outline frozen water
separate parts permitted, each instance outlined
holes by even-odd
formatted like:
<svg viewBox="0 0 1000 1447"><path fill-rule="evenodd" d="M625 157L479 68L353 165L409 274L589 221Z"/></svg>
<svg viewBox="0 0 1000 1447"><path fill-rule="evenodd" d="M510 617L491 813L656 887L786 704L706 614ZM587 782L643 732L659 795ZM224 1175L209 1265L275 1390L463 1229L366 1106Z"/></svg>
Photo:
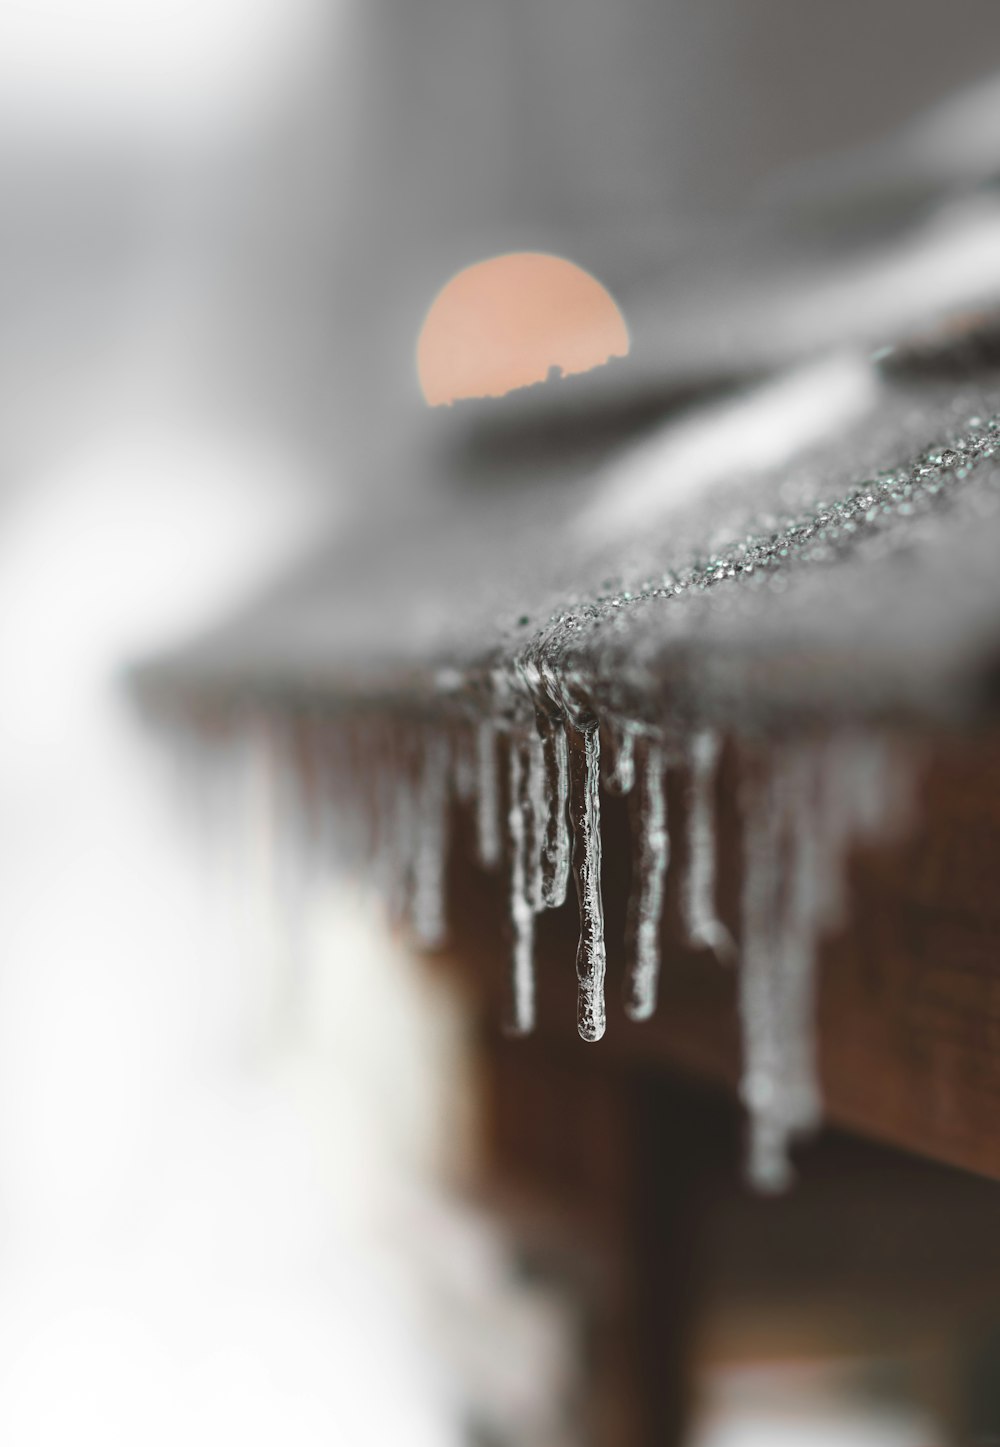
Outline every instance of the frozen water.
<svg viewBox="0 0 1000 1447"><path fill-rule="evenodd" d="M373 869L375 881L393 921L403 921L408 915L418 826L417 803L410 775L410 762L403 754L399 742L390 730L386 741L383 762L375 777L375 807L377 811L377 843ZM351 803L349 790L352 782L350 777L342 773L338 783L340 808L338 812L346 827L350 827Z"/></svg>
<svg viewBox="0 0 1000 1447"><path fill-rule="evenodd" d="M982 695L983 659L995 658L1000 599L995 530L1000 511L1000 393L994 383L912 385L875 376L869 409L850 434L788 456L778 468L716 477L711 508L683 497L665 529L654 523L624 544L603 538L590 549L566 525L566 496L540 486L518 503L487 488L458 507L431 498L398 549L379 534L376 564L346 559L332 601L330 559L272 615L253 618L188 661L195 693L222 657L231 677L263 677L276 698L283 680L320 679L331 701L338 854L373 863L391 907L429 944L442 938L449 794L473 811L478 857L493 869L508 847L514 937L514 1024L527 1029L531 1016L531 956L538 911L563 905L572 866L580 912L578 1025L588 1041L605 1033L605 949L601 878L601 742L610 757L605 790L630 795L635 855L628 927L626 1009L637 1020L655 1009L669 844L664 787L667 763L688 784L681 820L680 922L690 940L739 963L754 1178L773 1188L788 1180L787 1145L816 1121L818 1096L812 1042L814 960L818 941L844 909L843 862L853 842L897 818L910 763L878 720L967 717ZM719 919L717 845L720 743L724 736L746 791L742 920L738 953ZM413 681L421 706L401 717L398 680ZM367 721L348 719L354 689L366 698ZM430 699L437 723L417 725ZM387 678L395 691L384 710L379 701Z"/></svg>
<svg viewBox="0 0 1000 1447"><path fill-rule="evenodd" d="M606 959L601 871L602 853L599 781L600 767L600 733L596 726L585 732L571 753L571 778L570 795L573 824L573 867L580 912L580 937L577 954L578 1000L577 1023L581 1039L594 1042L602 1038L606 1029L605 990Z"/></svg>
<svg viewBox="0 0 1000 1447"><path fill-rule="evenodd" d="M649 1019L655 1011L660 967L660 930L663 907L665 878L669 859L669 837L667 825L664 757L659 747L650 743L644 751L640 762L637 806L634 813L637 835L636 851L633 860L633 881L628 924L628 966L625 1007L631 1019L638 1021Z"/></svg>
<svg viewBox="0 0 1000 1447"><path fill-rule="evenodd" d="M538 724L544 759L544 788L548 807L542 854L542 904L548 908L560 908L566 900L570 870L571 845L567 813L569 781L566 727L562 722L539 715Z"/></svg>
<svg viewBox="0 0 1000 1447"><path fill-rule="evenodd" d="M477 735L465 727L457 732L454 744L452 779L455 798L463 804L468 804L477 798L478 775Z"/></svg>
<svg viewBox="0 0 1000 1447"><path fill-rule="evenodd" d="M511 847L510 907L513 942L509 1027L513 1033L523 1034L532 1030L535 1021L534 939L535 905L531 895L533 869L529 855L530 823L534 808L531 780L530 745L512 737L509 750L509 824Z"/></svg>
<svg viewBox="0 0 1000 1447"><path fill-rule="evenodd" d="M477 767L478 777L477 800L477 832L479 859L486 868L494 868L500 861L500 829L499 816L500 808L497 766L497 736L495 726L488 718L479 723L477 731Z"/></svg>
<svg viewBox="0 0 1000 1447"><path fill-rule="evenodd" d="M635 731L626 724L613 734L614 742L612 765L606 774L605 787L609 793L619 795L628 794L632 790L635 780Z"/></svg>
<svg viewBox="0 0 1000 1447"><path fill-rule="evenodd" d="M527 778L530 807L527 818L527 855L526 866L529 898L536 913L545 907L545 886L544 853L550 810L550 801L547 790L546 769L542 739L536 729L529 729L524 746L527 763Z"/></svg>
<svg viewBox="0 0 1000 1447"><path fill-rule="evenodd" d="M907 797L891 779L884 739L851 737L785 743L751 760L744 783L745 834L740 989L744 1036L743 1098L751 1114L750 1177L761 1190L782 1190L792 1178L787 1151L797 1137L814 1129L820 1118L820 1092L816 1072L815 1013L816 957L822 932L838 922L843 908L843 875L850 846L858 837L899 827Z"/></svg>
<svg viewBox="0 0 1000 1447"><path fill-rule="evenodd" d="M788 1159L789 1130L781 1115L780 1046L780 975L779 906L781 822L775 778L765 770L762 777L750 776L744 790L745 825L740 986L744 1049L742 1095L751 1117L749 1170L752 1181L761 1190L785 1189L791 1177Z"/></svg>
<svg viewBox="0 0 1000 1447"><path fill-rule="evenodd" d="M413 879L412 922L417 943L426 948L433 949L443 944L446 933L445 908L445 873L447 846L449 757L449 739L443 731L429 730L425 738L416 814L416 834Z"/></svg>
<svg viewBox="0 0 1000 1447"><path fill-rule="evenodd" d="M670 842L666 791L668 762L675 758L688 784L686 870L679 893L681 921L691 939L737 958L744 1050L742 1096L750 1115L749 1174L759 1190L780 1191L792 1180L788 1151L821 1117L815 1060L815 970L820 938L843 918L845 860L855 840L882 835L906 817L916 765L913 751L896 736L859 726L791 735L779 742L733 735L734 773L742 781L743 869L739 951L716 916L717 834L715 798L722 739L715 728L694 728L681 745L621 724L613 774L635 772L631 793L633 860L626 932L625 1012L634 1021L648 1020L656 1010ZM338 860L373 874L395 918L410 921L417 944L432 949L444 942L449 813L456 769L470 769L453 747L458 730L426 724L418 732L398 721L275 718L257 709L238 724L265 769L261 785L271 828L267 837L275 882L306 874L298 850L323 838L304 813L310 780L337 818ZM577 1024L582 1039L597 1042L605 1032L606 948L601 876L601 727L573 728L549 711L539 717L532 709L523 721L506 729L502 751L494 724L475 727L477 789L464 805L475 814L476 832L505 793L512 942L508 1028L521 1035L535 1027L535 916L563 901L572 867L580 915ZM495 765L501 752L508 766L507 790L501 791Z"/></svg>
<svg viewBox="0 0 1000 1447"><path fill-rule="evenodd" d="M720 739L713 730L699 729L691 736L688 754L690 781L688 804L688 843L687 866L682 895L682 905L687 933L693 943L711 948L722 957L732 956L734 948L729 932L716 916L715 897L717 841L716 834L715 799L716 774L720 751Z"/></svg>

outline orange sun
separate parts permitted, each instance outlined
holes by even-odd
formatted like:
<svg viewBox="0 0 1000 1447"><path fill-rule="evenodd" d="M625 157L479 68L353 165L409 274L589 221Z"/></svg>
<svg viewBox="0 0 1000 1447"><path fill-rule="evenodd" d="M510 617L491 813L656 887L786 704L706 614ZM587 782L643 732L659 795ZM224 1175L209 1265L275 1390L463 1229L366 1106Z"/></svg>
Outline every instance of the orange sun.
<svg viewBox="0 0 1000 1447"><path fill-rule="evenodd" d="M418 376L426 401L431 405L447 404L461 398L495 396L545 380L553 367L567 374L584 372L629 352L629 336L623 317L609 293L593 276L567 260L545 253L519 252L484 260L459 272L435 297L421 330L417 347Z"/></svg>

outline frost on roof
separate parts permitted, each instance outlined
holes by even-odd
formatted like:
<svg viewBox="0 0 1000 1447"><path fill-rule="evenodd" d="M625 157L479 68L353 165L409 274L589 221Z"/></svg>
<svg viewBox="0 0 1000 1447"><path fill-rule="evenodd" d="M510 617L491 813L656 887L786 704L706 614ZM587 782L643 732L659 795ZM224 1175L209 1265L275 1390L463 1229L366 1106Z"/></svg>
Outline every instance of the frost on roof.
<svg viewBox="0 0 1000 1447"><path fill-rule="evenodd" d="M146 682L195 680L204 688L294 692L342 705L360 697L503 716L538 703L541 692L559 713L633 716L658 727L673 712L684 722L703 714L723 723L797 710L953 712L973 702L980 669L992 664L1000 591L996 558L1000 472L995 456L1000 380L904 385L877 376L873 368L862 408L842 416L843 388L831 404L836 426L770 466L751 445L742 462L730 426L752 417L755 397L776 427L776 383L665 425L638 443L645 490L656 478L663 500L616 532L611 527L616 476L627 492L637 464L625 448L568 478L540 473L530 489L510 483L422 493L399 517L362 529L318 556L249 613L172 659L160 659L145 672ZM689 484L695 437L706 456L697 488ZM811 386L845 375L811 370ZM726 467L712 463L716 430Z"/></svg>
<svg viewBox="0 0 1000 1447"><path fill-rule="evenodd" d="M893 368L842 358L670 421L634 446L566 469L540 466L531 489L494 478L481 489L442 485L391 526L384 522L316 560L241 620L139 676L147 697L214 705L237 732L275 715L296 721L298 744L286 757L314 798L328 801L345 853L383 884L389 906L409 918L416 941L433 949L445 938L449 808L472 810L482 867L505 870L513 934L509 1023L520 1032L533 1027L535 918L563 904L572 877L579 911L578 1033L596 1043L606 1031L604 915L601 886L601 790L634 795L633 883L627 930L627 1012L639 1021L656 1008L665 881L675 829L687 831L681 899L689 938L709 956L738 958L744 1039L743 1098L752 1117L751 1176L765 1190L788 1181L788 1144L820 1118L812 1033L815 958L823 934L842 917L845 861L854 841L901 827L913 778L903 725L964 717L987 704L1000 630L1000 382L986 375L973 383L910 374L897 356ZM740 759L743 865L742 906L736 941L718 918L715 891L717 767L722 741ZM684 817L667 820L664 783L675 772L686 780ZM616 524L616 484L632 501ZM757 408L768 418L766 446L755 426Z"/></svg>

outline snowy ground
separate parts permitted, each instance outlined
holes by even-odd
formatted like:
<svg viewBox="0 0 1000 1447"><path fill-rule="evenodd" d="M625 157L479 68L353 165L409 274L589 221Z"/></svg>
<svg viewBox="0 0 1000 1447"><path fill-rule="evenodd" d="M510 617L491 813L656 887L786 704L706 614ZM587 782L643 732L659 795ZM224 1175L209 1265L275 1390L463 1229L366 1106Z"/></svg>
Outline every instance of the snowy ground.
<svg viewBox="0 0 1000 1447"><path fill-rule="evenodd" d="M295 501L295 479L262 475L262 462L201 439L182 446L149 436L108 447L23 491L0 546L0 936L0 1438L8 1444L204 1442L446 1443L455 1439L406 1323L408 1309L365 1212L386 1182L369 1094L344 1065L328 1081L327 1139L338 1169L327 1169L300 1092L280 1083L280 1049L266 1037L267 1010L219 910L210 929L199 855L181 836L172 804L115 684L124 659L235 591L265 549L272 559L301 530L308 508ZM356 924L347 949L368 938Z"/></svg>

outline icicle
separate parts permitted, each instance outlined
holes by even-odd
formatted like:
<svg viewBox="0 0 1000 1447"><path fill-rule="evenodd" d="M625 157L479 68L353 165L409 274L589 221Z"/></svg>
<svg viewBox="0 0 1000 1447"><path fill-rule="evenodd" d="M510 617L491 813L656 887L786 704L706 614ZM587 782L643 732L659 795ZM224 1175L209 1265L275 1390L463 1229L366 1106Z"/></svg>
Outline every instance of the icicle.
<svg viewBox="0 0 1000 1447"><path fill-rule="evenodd" d="M478 777L477 800L477 832L479 860L485 868L494 868L499 862L501 850L500 822L499 817L500 808L497 772L497 748L496 729L491 721L485 720L479 724L477 735L477 769Z"/></svg>
<svg viewBox="0 0 1000 1447"><path fill-rule="evenodd" d="M789 1137L813 1130L820 1120L820 1098L816 1073L815 996L817 956L825 902L824 876L830 865L819 845L824 826L821 810L823 752L812 745L803 745L794 750L782 763L779 804L783 810L787 835L788 862L787 899L781 923L779 1023L780 1070L779 1113ZM842 848L831 865L838 874L842 868Z"/></svg>
<svg viewBox="0 0 1000 1447"><path fill-rule="evenodd" d="M271 825L274 881L289 940L298 933L297 917L313 854L310 785L301 748L300 719L291 711L270 713L264 720L266 754L272 815Z"/></svg>
<svg viewBox="0 0 1000 1447"><path fill-rule="evenodd" d="M711 948L721 957L732 957L734 945L728 930L718 919L715 906L716 863L717 849L714 791L720 747L719 737L713 730L701 729L692 736L689 748L690 781L688 815L688 846L685 877L681 897L682 912L688 937L693 943Z"/></svg>
<svg viewBox="0 0 1000 1447"><path fill-rule="evenodd" d="M543 755L545 790L548 808L541 858L541 904L547 908L560 908L565 901L569 881L571 849L567 814L569 781L566 730L563 722L539 716L538 725Z"/></svg>
<svg viewBox="0 0 1000 1447"><path fill-rule="evenodd" d="M583 733L581 746L572 750L570 795L573 827L573 868L580 909L580 939L577 953L578 999L578 1031L584 1040L597 1041L605 1034L606 1022L604 990L606 961L601 873L601 825L599 785L600 737L596 726Z"/></svg>
<svg viewBox="0 0 1000 1447"><path fill-rule="evenodd" d="M847 810L854 833L863 838L884 838L907 824L913 805L913 784L918 772L916 752L910 741L867 732L850 735L837 745L835 765L839 786L849 801Z"/></svg>
<svg viewBox="0 0 1000 1447"><path fill-rule="evenodd" d="M385 900L390 918L399 924L407 917L411 875L413 871L418 833L418 811L410 764L398 735L390 731L387 738L382 762L376 777L377 845L375 868L376 885Z"/></svg>
<svg viewBox="0 0 1000 1447"><path fill-rule="evenodd" d="M769 775L747 781L744 790L745 821L740 997L744 1042L742 1098L750 1114L751 1128L748 1169L751 1181L760 1191L780 1191L790 1183L786 1133L777 1113L778 1077L777 1033L780 1028L776 997L776 926L780 869L780 833L773 778Z"/></svg>
<svg viewBox="0 0 1000 1447"><path fill-rule="evenodd" d="M509 1028L513 1033L524 1034L533 1029L535 1021L534 927L535 908L530 894L531 878L529 855L529 825L533 806L529 765L522 753L527 751L518 739L512 737L509 752L509 808L508 817L511 845L510 901L513 942Z"/></svg>
<svg viewBox="0 0 1000 1447"><path fill-rule="evenodd" d="M844 869L854 840L874 835L884 837L907 819L916 761L876 735L841 734L828 739L785 746L746 782L743 915L740 987L744 1034L744 1099L751 1113L750 1175L763 1190L781 1190L791 1178L787 1148L796 1137L816 1126L821 1112L816 1067L815 1016L816 965L820 936L844 916Z"/></svg>
<svg viewBox="0 0 1000 1447"><path fill-rule="evenodd" d="M247 861L260 887L250 890L253 913L252 925L256 956L265 967L269 1023L291 1019L306 989L308 877L304 863L301 800L294 748L294 717L260 709L247 722L249 809L250 850Z"/></svg>
<svg viewBox="0 0 1000 1447"><path fill-rule="evenodd" d="M841 922L847 911L844 856L853 838L870 830L881 807L882 751L869 737L838 734L821 745L818 767L820 799L817 810L821 825L815 840L820 897L817 908L818 928L830 928Z"/></svg>
<svg viewBox="0 0 1000 1447"><path fill-rule="evenodd" d="M342 746L338 753L334 780L337 799L338 829L352 867L361 869L377 857L379 848L378 822L365 791L370 778L378 773L377 762L378 733L368 719L353 719L341 726Z"/></svg>
<svg viewBox="0 0 1000 1447"><path fill-rule="evenodd" d="M825 878L829 870L840 874L845 841L839 841L834 859L821 846L825 824L822 813L823 751L811 745L801 745L780 758L776 803L783 829L786 853L784 897L780 907L777 946L777 977L776 1024L778 1069L776 1108L788 1140L814 1129L819 1120L819 1087L816 1077L815 1001L816 963L825 897Z"/></svg>
<svg viewBox="0 0 1000 1447"><path fill-rule="evenodd" d="M545 764L541 739L535 730L530 730L525 745L527 757L527 781L530 800L530 812L528 817L526 869L527 873L528 895L534 910L539 913L544 907L544 886L543 855L549 808L546 787Z"/></svg>
<svg viewBox="0 0 1000 1447"><path fill-rule="evenodd" d="M478 779L478 762L476 750L477 735L466 726L456 732L453 747L453 760L452 773L455 798L462 804L469 804L476 798Z"/></svg>
<svg viewBox="0 0 1000 1447"><path fill-rule="evenodd" d="M447 735L435 730L426 736L421 764L416 825L417 831L413 878L412 922L418 943L428 949L439 947L445 939L444 897L447 844L449 750Z"/></svg>
<svg viewBox="0 0 1000 1447"><path fill-rule="evenodd" d="M917 772L916 760L901 739L890 740L876 734L852 731L831 737L822 747L819 766L821 798L816 810L822 822L816 846L821 856L817 869L821 897L818 911L820 927L827 928L840 924L846 913L844 857L854 839L884 838L899 831L908 821L913 803L912 788Z"/></svg>
<svg viewBox="0 0 1000 1447"><path fill-rule="evenodd" d="M635 783L635 731L625 724L614 737L614 756L611 766L605 774L604 785L608 793L616 795L624 795L630 793Z"/></svg>
<svg viewBox="0 0 1000 1447"><path fill-rule="evenodd" d="M744 1099L751 1112L750 1176L760 1190L781 1191L792 1178L787 1152L795 1138L816 1128L820 1115L819 1087L816 1077L815 990L818 941L828 902L828 870L840 871L842 851L832 860L824 839L824 750L802 744L770 762L768 784L752 788L747 803L744 909L744 940L741 985L745 1038Z"/></svg>
<svg viewBox="0 0 1000 1447"><path fill-rule="evenodd" d="M331 863L332 853L328 838L330 812L327 806L327 791L329 786L330 768L328 761L328 721L318 712L310 711L301 718L299 740L306 782L306 802L311 863L314 870L323 871Z"/></svg>
<svg viewBox="0 0 1000 1447"><path fill-rule="evenodd" d="M629 956L625 1008L630 1018L638 1022L650 1018L655 1011L660 967L660 929L663 906L665 876L669 859L669 837L667 825L664 758L660 748L651 743L645 750L639 773L639 789L635 812L638 837L628 921L628 946Z"/></svg>

